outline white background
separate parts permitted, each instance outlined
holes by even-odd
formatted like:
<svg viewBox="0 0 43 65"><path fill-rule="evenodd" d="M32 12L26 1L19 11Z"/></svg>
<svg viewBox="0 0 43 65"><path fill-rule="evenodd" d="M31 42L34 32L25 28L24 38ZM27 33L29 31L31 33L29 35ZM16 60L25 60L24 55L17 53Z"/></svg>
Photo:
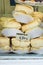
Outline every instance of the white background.
<svg viewBox="0 0 43 65"><path fill-rule="evenodd" d="M43 65L43 60L0 60L0 65Z"/></svg>

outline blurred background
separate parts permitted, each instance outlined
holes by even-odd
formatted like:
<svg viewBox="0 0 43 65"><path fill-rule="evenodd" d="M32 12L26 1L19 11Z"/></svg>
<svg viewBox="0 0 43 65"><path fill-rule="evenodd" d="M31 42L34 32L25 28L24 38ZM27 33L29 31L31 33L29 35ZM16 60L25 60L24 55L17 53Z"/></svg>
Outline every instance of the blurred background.
<svg viewBox="0 0 43 65"><path fill-rule="evenodd" d="M0 0L0 16L1 16L5 15L6 17L6 15L11 16L12 12L15 8L15 6L16 4L14 0ZM38 7L38 11L43 12L43 6L39 6L41 7Z"/></svg>

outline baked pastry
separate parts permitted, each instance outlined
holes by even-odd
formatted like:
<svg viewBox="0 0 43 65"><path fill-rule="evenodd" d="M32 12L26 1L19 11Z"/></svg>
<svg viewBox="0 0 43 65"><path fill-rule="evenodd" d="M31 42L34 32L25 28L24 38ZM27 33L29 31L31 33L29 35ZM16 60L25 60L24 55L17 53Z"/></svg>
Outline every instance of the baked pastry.
<svg viewBox="0 0 43 65"><path fill-rule="evenodd" d="M36 17L42 20L43 20L43 13L39 12L34 12L32 13L33 17Z"/></svg>
<svg viewBox="0 0 43 65"><path fill-rule="evenodd" d="M27 30L25 33L31 36L31 38L36 38L41 36L43 32L43 31L40 27L37 27L33 28L31 30Z"/></svg>
<svg viewBox="0 0 43 65"><path fill-rule="evenodd" d="M14 38L13 37L12 42L13 45L19 47L17 46L22 47L28 47L30 45L30 41L28 40L20 40L16 38Z"/></svg>
<svg viewBox="0 0 43 65"><path fill-rule="evenodd" d="M43 54L43 37L39 37L41 38L32 39L31 41L31 45L32 45L31 51L35 53Z"/></svg>
<svg viewBox="0 0 43 65"><path fill-rule="evenodd" d="M1 20L0 25L3 27L7 28L11 28L20 29L21 28L21 24L17 22L16 21L14 18L2 17L1 16Z"/></svg>
<svg viewBox="0 0 43 65"><path fill-rule="evenodd" d="M30 41L28 40L20 40L16 38L13 38L12 41L12 49L18 53L26 53L30 51L30 49L29 44L30 46Z"/></svg>
<svg viewBox="0 0 43 65"><path fill-rule="evenodd" d="M4 37L0 37L0 51L1 49L0 53L1 52L7 51L6 52L10 50L10 42L9 38Z"/></svg>
<svg viewBox="0 0 43 65"><path fill-rule="evenodd" d="M43 37L39 37L41 38L32 39L31 42L32 47L38 48L39 47L43 47Z"/></svg>
<svg viewBox="0 0 43 65"><path fill-rule="evenodd" d="M24 5L17 4L15 8L15 11L21 11L27 14L29 14L33 13L34 10L32 6Z"/></svg>
<svg viewBox="0 0 43 65"><path fill-rule="evenodd" d="M23 25L22 28L23 33L24 32L31 29L40 25L41 21L39 18L35 18L35 19L27 24Z"/></svg>
<svg viewBox="0 0 43 65"><path fill-rule="evenodd" d="M16 20L17 21L21 23L27 23L31 21L33 21L33 17L32 16L19 11L20 12L13 11L13 16Z"/></svg>
<svg viewBox="0 0 43 65"><path fill-rule="evenodd" d="M35 2L35 0L31 0L29 1Z"/></svg>
<svg viewBox="0 0 43 65"><path fill-rule="evenodd" d="M25 48L17 47L13 47L13 52L19 54L31 53L30 52L30 47L23 47Z"/></svg>
<svg viewBox="0 0 43 65"><path fill-rule="evenodd" d="M3 36L10 37L16 37L16 34L19 33L24 33L20 30L11 28L7 28L3 29L1 33L2 33Z"/></svg>

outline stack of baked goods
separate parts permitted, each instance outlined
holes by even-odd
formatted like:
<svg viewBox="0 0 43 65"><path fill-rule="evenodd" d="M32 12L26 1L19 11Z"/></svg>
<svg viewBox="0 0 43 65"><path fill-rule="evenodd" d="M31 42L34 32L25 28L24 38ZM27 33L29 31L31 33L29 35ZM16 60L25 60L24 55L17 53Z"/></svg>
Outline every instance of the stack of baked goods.
<svg viewBox="0 0 43 65"><path fill-rule="evenodd" d="M12 38L12 46L13 52L20 54L23 53L30 53L30 40L20 40L16 38Z"/></svg>
<svg viewBox="0 0 43 65"><path fill-rule="evenodd" d="M32 6L25 5L23 4L22 6L21 4L18 4L15 6L15 10L13 11L13 18L10 17L2 17L0 18L0 30L1 30L1 34L2 36L0 36L0 48L2 48L3 49L4 48L4 50L6 49L7 50L7 47L9 50L12 50L13 52L15 52L15 53L30 53L30 52L35 52L36 49L36 54L40 49L43 50L43 44L42 44L43 43L43 24L42 23L43 23L43 13L40 12L34 12L34 10ZM23 34L24 35L23 39L21 39ZM12 37L11 41L9 40L10 39L9 37ZM19 35L21 35L20 38L18 38L19 37ZM10 46L10 43L11 43L11 46ZM41 53L40 51L39 53ZM20 34L18 35L18 34ZM17 36L18 35L18 37ZM25 36L25 35L27 35ZM25 38L27 38L25 39ZM5 44L5 43L7 43ZM27 36L28 36L28 37ZM8 40L8 41L7 41ZM3 41L3 42L2 41Z"/></svg>
<svg viewBox="0 0 43 65"><path fill-rule="evenodd" d="M43 36L43 28L42 27L43 25L40 24L43 22L43 13L39 12L34 12L33 7L25 5L22 5L18 4L20 5L17 4L14 11L13 12L13 16L15 19L17 21L21 23L22 27L21 29L23 33L28 35L29 36L30 34L30 40L31 38L30 43L30 48L31 46L30 50L31 49L30 51L34 52L33 51L31 48L33 47L32 44L32 42L31 41L36 39L37 39L37 45L40 44L42 44L40 43L42 42L38 43L38 39L42 39L43 39L43 38L42 34ZM12 44L14 39L14 37L12 40ZM14 43L13 46L15 46ZM41 37L42 35L42 38L39 37ZM28 16L27 17L27 15L28 15ZM41 41L42 41L43 40L41 40ZM21 43L21 42L20 41L20 43ZM34 44L33 43L33 45L34 45ZM40 51L40 48L39 49Z"/></svg>
<svg viewBox="0 0 43 65"><path fill-rule="evenodd" d="M18 32L19 34L24 34L21 29L21 23L17 22L14 18L6 18L6 17L2 17L0 18L0 25L1 25L1 34L2 36L0 36L0 44L2 44L0 47L2 49L2 46L4 51L6 50L7 53L7 50L6 50L7 48L9 49L10 52L12 48L12 50L17 50L17 53L18 51L21 51L21 53L26 53L30 51L30 47L28 48L29 45L30 45L30 41L29 41L30 40L30 36L28 40L25 40L23 41L23 40L20 40L16 38ZM10 38L9 37L14 37L14 38L12 38L12 40L10 41ZM10 47L8 48L8 46ZM2 42L2 41L4 41ZM10 42L12 42L10 43ZM5 43L7 43L5 44ZM13 43L11 44L11 43ZM7 39L8 39L8 40ZM9 42L9 43L8 43ZM11 45L12 45L12 46ZM5 48L6 47L6 48ZM19 53L20 53L20 52Z"/></svg>
<svg viewBox="0 0 43 65"><path fill-rule="evenodd" d="M33 20L33 17L30 15L34 12L33 7L27 5L23 5L17 4L14 11L13 12L13 16L16 20L17 21L21 23L25 23L24 24L29 22Z"/></svg>
<svg viewBox="0 0 43 65"><path fill-rule="evenodd" d="M21 24L21 31L24 33L22 34L26 34L22 31L22 26L30 22L31 21L35 20L34 19L31 14L32 14L34 10L33 11L33 7L30 6L17 4L14 11L13 12L13 16L15 20ZM29 53L30 52L30 36L28 36L29 39L27 40L22 40L24 39L20 40L15 38L12 38L12 49L17 51L15 52L18 53ZM17 43L18 43L18 44L17 45Z"/></svg>
<svg viewBox="0 0 43 65"><path fill-rule="evenodd" d="M6 37L0 37L0 53L10 52L11 48L10 50L10 39Z"/></svg>
<svg viewBox="0 0 43 65"><path fill-rule="evenodd" d="M18 32L22 33L21 29L20 31L21 25L21 24L17 22L14 18L10 18L9 16L9 18L5 17L1 17L1 21L0 24L2 27L2 32L1 32L3 36L12 37L12 36L16 36L16 33L20 33Z"/></svg>
<svg viewBox="0 0 43 65"><path fill-rule="evenodd" d="M32 39L33 38L38 37L41 35L42 35L42 27L41 29L40 25L43 19L43 13L39 12L34 12L33 7L27 5L23 5L17 4L14 11L13 12L13 17L14 17L16 21L20 22L22 25L22 29L21 30L26 34L30 35Z"/></svg>
<svg viewBox="0 0 43 65"><path fill-rule="evenodd" d="M14 18L6 17L1 17L0 20L0 50L1 48L3 53L3 49L5 52L5 49L7 53L7 50L11 51L11 47L10 42L11 42L9 37L16 37L16 34L19 33L24 33L19 29L21 28L21 24L17 22Z"/></svg>
<svg viewBox="0 0 43 65"><path fill-rule="evenodd" d="M32 44L31 50L32 52L40 54L43 54L43 37L39 37L41 38L36 38L31 40L31 46Z"/></svg>
<svg viewBox="0 0 43 65"><path fill-rule="evenodd" d="M33 12L32 15L34 17L36 17L40 19L41 21L41 22L40 26L43 27L43 13L41 12Z"/></svg>
<svg viewBox="0 0 43 65"><path fill-rule="evenodd" d="M21 28L21 24L17 22L16 22L14 18L6 17L1 17L0 20L0 50L1 48L3 52L3 49L5 51L6 49L6 53L8 49L11 50L10 43L10 39L7 37L15 37L16 35L16 33L24 33L19 29Z"/></svg>

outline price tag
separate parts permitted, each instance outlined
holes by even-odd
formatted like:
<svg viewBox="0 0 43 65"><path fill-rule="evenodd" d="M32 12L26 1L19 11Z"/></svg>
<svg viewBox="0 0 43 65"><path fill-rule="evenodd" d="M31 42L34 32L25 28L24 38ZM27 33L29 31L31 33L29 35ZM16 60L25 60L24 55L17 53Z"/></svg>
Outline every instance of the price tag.
<svg viewBox="0 0 43 65"><path fill-rule="evenodd" d="M20 40L25 40L23 41L27 40L30 40L30 35L25 34L17 33L16 38Z"/></svg>

